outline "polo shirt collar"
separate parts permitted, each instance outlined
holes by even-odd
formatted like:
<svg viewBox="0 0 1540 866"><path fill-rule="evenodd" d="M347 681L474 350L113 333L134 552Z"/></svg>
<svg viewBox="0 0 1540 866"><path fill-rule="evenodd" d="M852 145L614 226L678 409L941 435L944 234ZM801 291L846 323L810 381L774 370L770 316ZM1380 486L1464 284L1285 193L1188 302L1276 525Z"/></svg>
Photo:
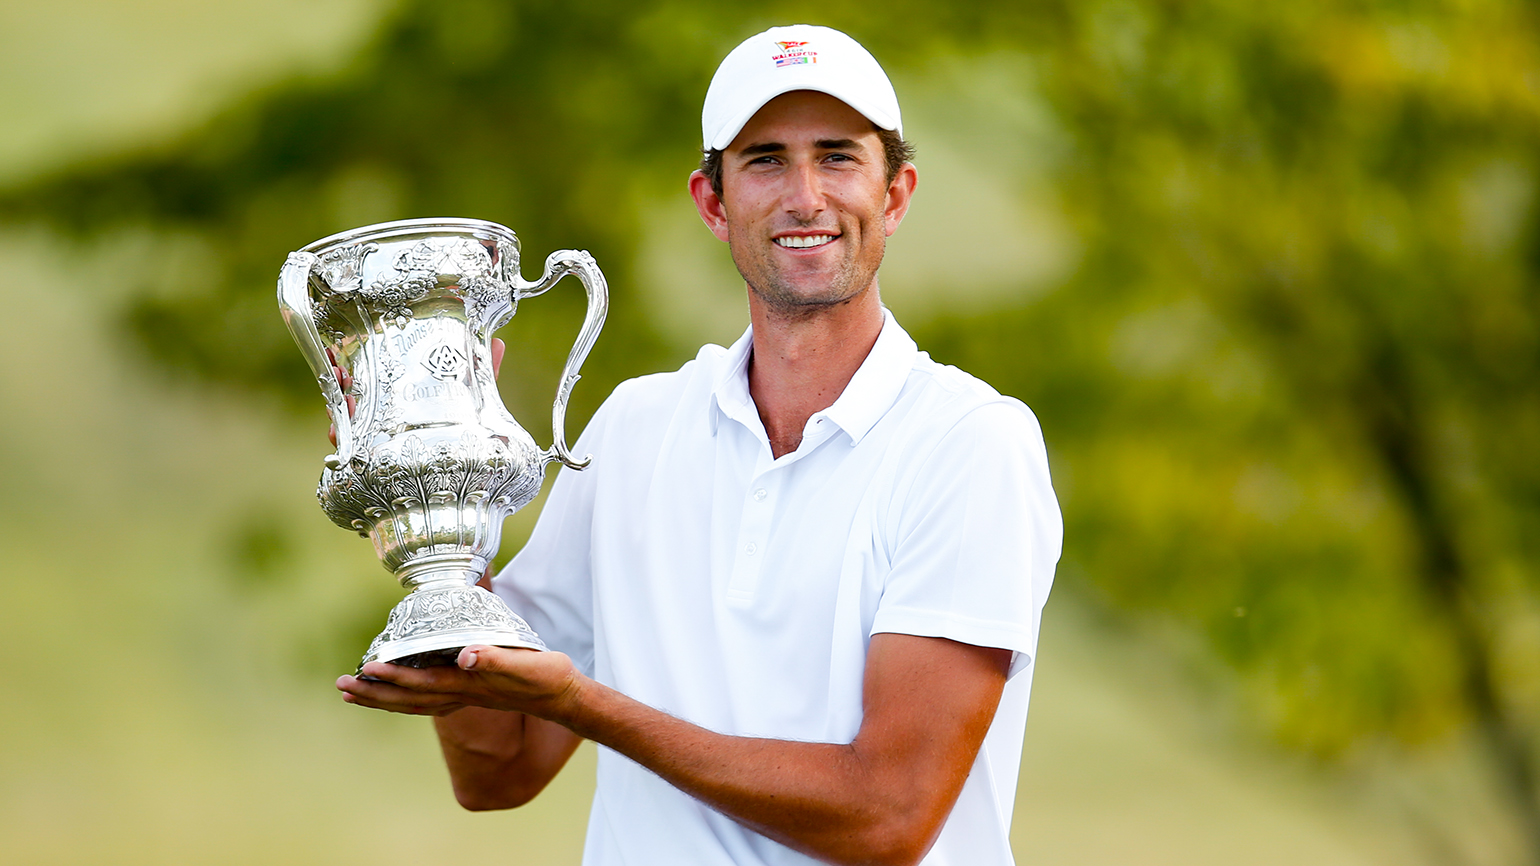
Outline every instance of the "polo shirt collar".
<svg viewBox="0 0 1540 866"><path fill-rule="evenodd" d="M884 308L884 323L878 338L870 352L835 403L813 417L821 415L839 426L857 444L895 403L913 367L918 350L914 341L895 320L890 311Z"/></svg>
<svg viewBox="0 0 1540 866"><path fill-rule="evenodd" d="M711 392L711 413L710 417L711 433L716 435L722 416L737 420L752 430L763 428L748 389L747 369L752 350L752 326L750 326L728 350L723 358Z"/></svg>
<svg viewBox="0 0 1540 866"><path fill-rule="evenodd" d="M830 407L812 416L826 418L846 433L856 445L895 403L913 367L919 349L888 310L883 308L884 322L876 342L838 399ZM739 421L752 430L762 430L762 425L748 389L747 369L752 350L752 331L751 327L727 350L712 389L711 430L714 435L723 416Z"/></svg>

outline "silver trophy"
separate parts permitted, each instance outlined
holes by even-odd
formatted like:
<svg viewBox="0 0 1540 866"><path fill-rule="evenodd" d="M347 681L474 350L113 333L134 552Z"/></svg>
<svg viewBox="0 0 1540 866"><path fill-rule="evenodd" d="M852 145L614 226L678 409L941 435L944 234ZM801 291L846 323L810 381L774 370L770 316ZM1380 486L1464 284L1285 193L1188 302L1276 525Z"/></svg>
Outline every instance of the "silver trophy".
<svg viewBox="0 0 1540 866"><path fill-rule="evenodd" d="M569 396L607 310L607 283L588 252L565 250L549 255L541 279L528 283L520 277L518 237L503 225L471 219L416 219L366 226L319 240L288 256L278 282L279 307L327 402L336 432L337 452L327 457L316 495L331 521L371 539L384 566L411 592L394 609L360 663L378 660L419 667L453 663L459 649L471 643L546 649L534 631L498 597L475 584L498 549L504 518L531 501L542 485L546 465L554 461L581 470L590 459L574 460L565 442L564 417ZM588 295L587 315L562 373L553 408L553 446L543 452L503 406L492 375L491 336L513 316L519 300L544 293L566 274L577 275ZM335 365L351 378L345 394L333 370Z"/></svg>

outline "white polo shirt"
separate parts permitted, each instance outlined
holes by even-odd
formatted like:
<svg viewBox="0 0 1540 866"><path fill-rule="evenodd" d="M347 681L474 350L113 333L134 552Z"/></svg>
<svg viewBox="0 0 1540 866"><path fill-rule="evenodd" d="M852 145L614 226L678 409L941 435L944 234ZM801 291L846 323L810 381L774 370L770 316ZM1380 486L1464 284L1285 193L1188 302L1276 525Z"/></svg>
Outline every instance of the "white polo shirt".
<svg viewBox="0 0 1540 866"><path fill-rule="evenodd" d="M874 348L835 404L810 418L798 449L775 460L748 388L749 333L728 350L710 344L680 370L627 381L603 404L573 450L595 458L587 471L561 473L528 544L493 584L552 648L568 653L587 674L648 705L723 734L848 744L860 728L864 663L871 634L885 632L941 637L1015 652L1002 702L961 795L925 864L971 866L1012 863L1008 837L1040 617L1060 550L1062 528L1038 423L1027 408L961 371L933 362L888 315ZM812 860L719 814L619 754L602 748L584 860L588 866L810 864Z"/></svg>

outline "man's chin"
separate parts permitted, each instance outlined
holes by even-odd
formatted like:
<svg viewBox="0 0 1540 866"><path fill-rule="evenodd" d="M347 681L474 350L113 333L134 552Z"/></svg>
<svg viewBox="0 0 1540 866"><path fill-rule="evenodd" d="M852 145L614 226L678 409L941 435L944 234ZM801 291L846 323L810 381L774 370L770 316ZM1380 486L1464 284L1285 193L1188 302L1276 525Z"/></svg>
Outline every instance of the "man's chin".
<svg viewBox="0 0 1540 866"><path fill-rule="evenodd" d="M822 311L846 305L862 296L866 290L851 290L821 286L815 289L802 289L794 287L778 286L765 291L755 287L750 283L751 292L768 308L782 315L815 315Z"/></svg>

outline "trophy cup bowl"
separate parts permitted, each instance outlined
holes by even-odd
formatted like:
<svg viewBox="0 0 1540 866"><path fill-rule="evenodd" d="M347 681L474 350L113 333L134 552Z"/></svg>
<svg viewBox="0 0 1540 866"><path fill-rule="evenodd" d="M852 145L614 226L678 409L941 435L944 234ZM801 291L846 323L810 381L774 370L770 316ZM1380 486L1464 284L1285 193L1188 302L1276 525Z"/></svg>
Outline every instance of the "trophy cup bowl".
<svg viewBox="0 0 1540 866"><path fill-rule="evenodd" d="M453 663L460 649L472 643L544 650L544 642L500 598L476 584L498 549L503 519L535 498L551 461L579 470L589 463L570 454L563 433L566 405L579 370L601 328L607 309L607 284L591 256L571 249L550 254L541 279L527 283L519 274L519 240L509 228L487 221L446 218L396 221L358 228L319 240L289 255L278 281L279 306L287 326L316 377L336 429L337 452L326 457L316 496L331 521L371 539L382 563L410 592L396 607L360 662L387 661L416 667ZM496 388L491 360L491 334L513 317L519 300L544 293L566 274L578 276L588 294L587 314L561 376L553 409L553 445L543 452L507 411ZM345 394L333 368L341 368L351 385Z"/></svg>

